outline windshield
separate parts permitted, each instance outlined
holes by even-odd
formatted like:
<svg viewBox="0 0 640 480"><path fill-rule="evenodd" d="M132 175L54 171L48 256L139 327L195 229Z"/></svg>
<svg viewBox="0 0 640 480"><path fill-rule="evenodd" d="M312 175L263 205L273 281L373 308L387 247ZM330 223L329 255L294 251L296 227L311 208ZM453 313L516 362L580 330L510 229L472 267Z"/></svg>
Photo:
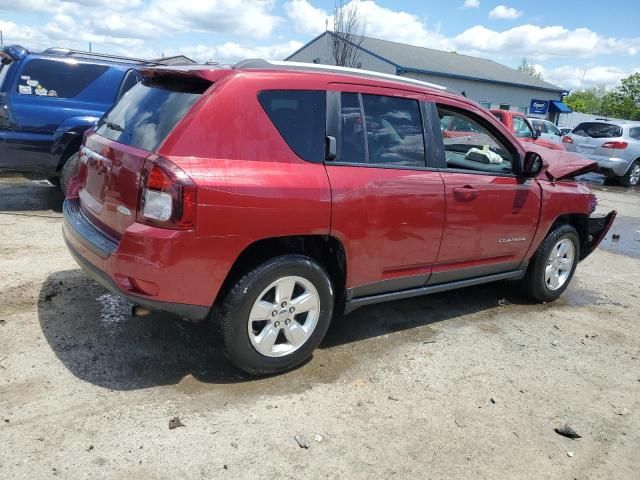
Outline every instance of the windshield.
<svg viewBox="0 0 640 480"><path fill-rule="evenodd" d="M595 122L585 122L578 125L571 133L578 136L596 138L610 138L621 137L623 132L620 126L607 123Z"/></svg>
<svg viewBox="0 0 640 480"><path fill-rule="evenodd" d="M98 134L115 141L148 151L154 151L206 89L210 86L211 82L195 77L171 77L167 76L157 78L153 80L145 80L129 90L112 109L103 116L95 129Z"/></svg>

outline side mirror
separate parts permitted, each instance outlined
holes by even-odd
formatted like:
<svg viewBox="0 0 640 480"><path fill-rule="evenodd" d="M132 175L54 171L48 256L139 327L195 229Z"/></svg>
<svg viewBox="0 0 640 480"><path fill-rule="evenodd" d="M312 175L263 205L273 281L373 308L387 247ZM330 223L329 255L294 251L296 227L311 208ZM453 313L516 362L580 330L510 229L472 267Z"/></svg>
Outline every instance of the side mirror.
<svg viewBox="0 0 640 480"><path fill-rule="evenodd" d="M530 178L537 176L542 170L544 166L544 160L537 152L529 151L525 154L522 171L525 177Z"/></svg>
<svg viewBox="0 0 640 480"><path fill-rule="evenodd" d="M336 159L337 153L337 145L336 138L332 136L326 136L325 141L325 161L332 161Z"/></svg>
<svg viewBox="0 0 640 480"><path fill-rule="evenodd" d="M533 129L532 139L537 140L541 135L541 131L537 129Z"/></svg>

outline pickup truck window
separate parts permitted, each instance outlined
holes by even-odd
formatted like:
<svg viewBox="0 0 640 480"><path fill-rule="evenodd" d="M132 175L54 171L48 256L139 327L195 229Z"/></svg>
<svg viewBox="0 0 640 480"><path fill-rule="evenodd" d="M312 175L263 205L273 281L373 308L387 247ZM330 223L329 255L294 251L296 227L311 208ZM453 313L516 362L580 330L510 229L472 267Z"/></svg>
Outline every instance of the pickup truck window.
<svg viewBox="0 0 640 480"><path fill-rule="evenodd" d="M17 92L22 95L32 95L63 98L71 98L77 95L109 68L104 65L77 63L69 63L57 60L35 59L28 61L20 73L17 88Z"/></svg>
<svg viewBox="0 0 640 480"><path fill-rule="evenodd" d="M445 151L445 156L448 168L460 170L466 170L490 173L505 174L513 174L513 157L509 150L485 127L471 117L460 112L439 106L438 111L441 124L441 129Z"/></svg>
<svg viewBox="0 0 640 480"><path fill-rule="evenodd" d="M528 123L524 119L520 117L514 116L513 118L514 128L514 132L517 137L522 138L533 138L533 132L531 128Z"/></svg>

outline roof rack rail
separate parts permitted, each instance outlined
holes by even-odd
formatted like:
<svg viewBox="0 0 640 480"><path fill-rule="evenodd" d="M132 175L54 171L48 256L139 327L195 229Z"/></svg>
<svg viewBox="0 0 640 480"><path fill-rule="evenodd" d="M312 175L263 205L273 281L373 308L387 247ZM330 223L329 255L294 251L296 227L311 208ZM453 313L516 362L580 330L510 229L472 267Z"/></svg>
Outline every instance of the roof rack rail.
<svg viewBox="0 0 640 480"><path fill-rule="evenodd" d="M45 49L42 53L47 54L58 55L70 57L75 57L101 60L99 59L111 60L116 62L129 63L135 63L151 65L163 65L161 62L154 61L110 54L92 52L56 47Z"/></svg>
<svg viewBox="0 0 640 480"><path fill-rule="evenodd" d="M273 61L261 59L248 59L239 62L233 65L233 69L276 69L299 70L318 71L349 74L361 77L383 79L413 85L418 85L441 90L452 91L444 86L400 76L367 70L330 65L310 63L283 61Z"/></svg>

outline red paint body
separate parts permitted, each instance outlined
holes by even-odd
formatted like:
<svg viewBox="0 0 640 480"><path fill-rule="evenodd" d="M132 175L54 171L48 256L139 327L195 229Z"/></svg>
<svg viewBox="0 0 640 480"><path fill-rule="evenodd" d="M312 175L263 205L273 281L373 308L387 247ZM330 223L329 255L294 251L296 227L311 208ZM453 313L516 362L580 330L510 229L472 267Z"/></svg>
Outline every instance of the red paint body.
<svg viewBox="0 0 640 480"><path fill-rule="evenodd" d="M256 99L259 91L272 89L333 90L402 96L464 109L494 125L523 157L526 149L516 137L487 111L453 93L377 79L365 79L343 74L269 70L193 69L188 73L216 80L154 152L179 166L197 185L197 213L195 230L173 230L136 223L142 166L151 153L122 145L90 132L85 136L85 147L104 156L106 165L88 165L80 170L76 195L85 216L117 243L117 250L106 259L95 254L65 225L66 240L83 258L109 276L123 293L143 299L210 307L237 258L254 242L275 237L317 235L334 237L344 247L347 290L383 280L445 272L458 279L470 275L475 267L491 265L516 267L529 259L558 216L569 213L589 216L591 193L586 187L569 181L553 182L542 175L537 179L457 173L427 169L368 168L307 162L299 158L286 144ZM564 162L563 152L539 149L551 172ZM522 237L522 241L499 243L499 238ZM121 206L134 213L128 217L119 212ZM590 163L576 160L576 168Z"/></svg>
<svg viewBox="0 0 640 480"><path fill-rule="evenodd" d="M513 118L517 117L523 119L529 124L528 120L522 113L508 110L494 109L488 110L500 119L500 121L514 134L516 131ZM523 137L517 136L519 141L544 147L550 149L564 151L565 149L562 144L556 143L541 137L535 139L530 137ZM532 132L536 131L531 127Z"/></svg>

